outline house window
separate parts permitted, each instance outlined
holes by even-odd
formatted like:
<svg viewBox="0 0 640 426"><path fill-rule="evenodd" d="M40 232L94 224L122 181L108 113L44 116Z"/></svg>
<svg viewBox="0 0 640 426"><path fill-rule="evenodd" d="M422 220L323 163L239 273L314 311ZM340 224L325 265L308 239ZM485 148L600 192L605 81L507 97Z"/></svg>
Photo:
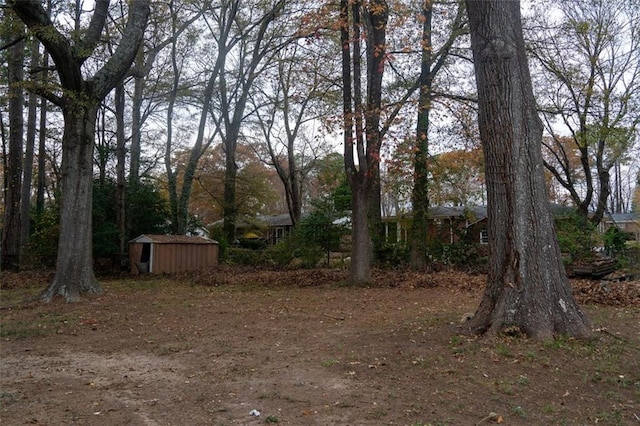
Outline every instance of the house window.
<svg viewBox="0 0 640 426"><path fill-rule="evenodd" d="M285 229L281 227L277 227L275 231L276 231L276 243L278 243L282 241L285 235Z"/></svg>
<svg viewBox="0 0 640 426"><path fill-rule="evenodd" d="M487 229L482 229L480 232L480 244L488 244L489 242L488 232Z"/></svg>

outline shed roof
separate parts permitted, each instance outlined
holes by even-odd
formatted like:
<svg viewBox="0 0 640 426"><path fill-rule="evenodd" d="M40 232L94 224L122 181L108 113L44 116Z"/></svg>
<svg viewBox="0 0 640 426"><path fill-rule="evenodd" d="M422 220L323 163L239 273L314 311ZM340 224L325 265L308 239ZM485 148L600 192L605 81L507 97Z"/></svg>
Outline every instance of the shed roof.
<svg viewBox="0 0 640 426"><path fill-rule="evenodd" d="M176 235L165 235L143 234L130 241L130 243L146 243L169 244L218 244L218 242L214 240L198 236Z"/></svg>

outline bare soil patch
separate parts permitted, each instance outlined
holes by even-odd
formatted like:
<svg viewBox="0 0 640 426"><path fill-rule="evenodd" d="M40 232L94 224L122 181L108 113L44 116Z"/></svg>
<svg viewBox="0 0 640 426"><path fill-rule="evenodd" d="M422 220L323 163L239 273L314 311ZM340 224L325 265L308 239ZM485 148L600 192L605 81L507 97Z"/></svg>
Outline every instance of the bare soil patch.
<svg viewBox="0 0 640 426"><path fill-rule="evenodd" d="M604 287L598 282L574 281L574 293L594 321L595 340L580 341L559 337L556 341L541 342L510 336L482 339L463 336L456 331L462 317L476 308L484 285L484 276L449 272L426 274L403 271L377 271L371 288L355 288L342 285L347 273L337 270L268 271L231 268L174 277L103 279L105 293L72 305L65 302L17 304L45 288L46 275L1 274L0 423L4 425L36 424L45 425L249 425L269 423L300 425L394 425L561 424L578 425L599 424L640 425L640 284L636 282L614 283ZM261 416L250 416L251 410L258 410Z"/></svg>

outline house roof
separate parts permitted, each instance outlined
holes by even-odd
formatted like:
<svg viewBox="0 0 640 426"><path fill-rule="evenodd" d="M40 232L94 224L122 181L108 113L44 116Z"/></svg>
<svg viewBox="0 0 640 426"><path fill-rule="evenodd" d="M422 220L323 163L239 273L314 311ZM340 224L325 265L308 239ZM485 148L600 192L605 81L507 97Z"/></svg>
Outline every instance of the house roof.
<svg viewBox="0 0 640 426"><path fill-rule="evenodd" d="M640 213L622 213L620 214L616 213L616 214L605 215L602 220L603 222L610 223L612 222L617 223L626 223L640 221Z"/></svg>
<svg viewBox="0 0 640 426"><path fill-rule="evenodd" d="M266 226L270 227L287 226L292 226L292 222L289 213L274 215L258 215L254 218L245 217L236 219L236 228L241 228L262 227ZM221 219L208 226L220 227L224 224L224 219Z"/></svg>
<svg viewBox="0 0 640 426"><path fill-rule="evenodd" d="M168 244L218 244L218 242L214 240L198 236L176 235L165 235L143 234L130 241L130 243L145 243Z"/></svg>
<svg viewBox="0 0 640 426"><path fill-rule="evenodd" d="M286 214L275 215L271 215L267 216L261 215L257 216L257 219L262 222L269 226L292 226L292 221L290 216L287 212Z"/></svg>

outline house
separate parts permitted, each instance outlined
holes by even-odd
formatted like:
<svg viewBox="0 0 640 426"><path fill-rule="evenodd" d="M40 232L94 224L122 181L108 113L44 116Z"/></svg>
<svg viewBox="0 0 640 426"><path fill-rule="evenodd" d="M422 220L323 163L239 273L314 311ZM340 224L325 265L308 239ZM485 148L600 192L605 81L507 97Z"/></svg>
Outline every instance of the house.
<svg viewBox="0 0 640 426"><path fill-rule="evenodd" d="M600 223L600 230L604 233L609 229L615 227L621 231L628 235L629 241L633 241L640 242L640 213L623 213L619 214L606 214L602 219Z"/></svg>
<svg viewBox="0 0 640 426"><path fill-rule="evenodd" d="M145 234L130 241L129 256L132 274L150 273L175 273L207 268L218 264L218 243L213 240L197 236L175 235L151 235Z"/></svg>
<svg viewBox="0 0 640 426"><path fill-rule="evenodd" d="M428 228L427 233L431 240L436 240L446 244L452 244L460 242L465 242L475 244L488 244L487 223L487 209L483 206L450 207L442 206L429 207L428 218ZM390 216L382 219L386 241L390 243L408 243L410 239L412 222L412 218L409 214L401 217Z"/></svg>
<svg viewBox="0 0 640 426"><path fill-rule="evenodd" d="M269 245L274 245L284 240L289 235L290 235L293 229L293 224L290 216L287 212L287 214L274 215L270 216L259 216L258 219L264 223L265 229L263 237L266 239Z"/></svg>
<svg viewBox="0 0 640 426"><path fill-rule="evenodd" d="M259 215L253 218L245 217L236 221L236 242L241 246L245 246L249 248L262 247L268 245L274 245L284 240L293 231L293 226L289 213L277 215ZM222 228L223 224L222 218L209 226L213 228Z"/></svg>

